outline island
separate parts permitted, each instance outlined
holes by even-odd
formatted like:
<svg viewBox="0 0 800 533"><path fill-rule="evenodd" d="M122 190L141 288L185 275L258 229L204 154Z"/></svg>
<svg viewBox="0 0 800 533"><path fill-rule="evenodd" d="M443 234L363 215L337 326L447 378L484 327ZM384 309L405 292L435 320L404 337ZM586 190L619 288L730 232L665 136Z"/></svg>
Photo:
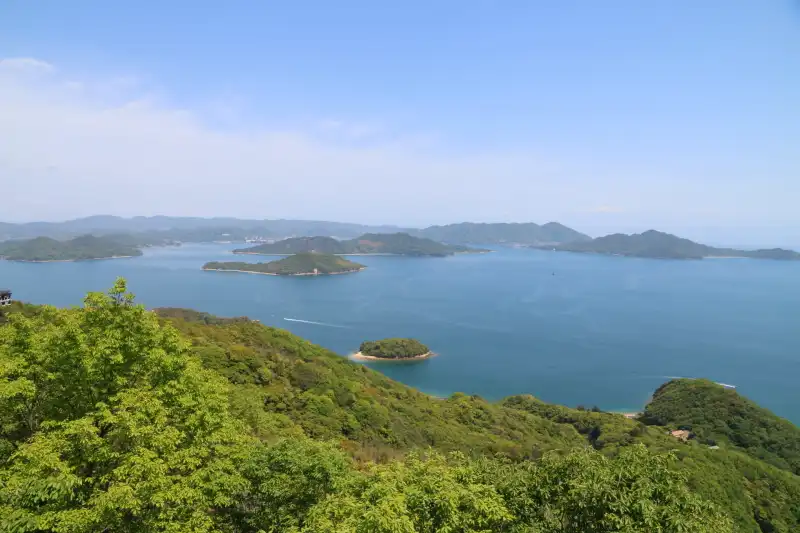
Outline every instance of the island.
<svg viewBox="0 0 800 533"><path fill-rule="evenodd" d="M62 241L46 237L40 237L24 240L13 240L0 243L0 258L13 261L28 262L48 262L124 258L143 255L141 251L137 246L104 236L84 235L70 240Z"/></svg>
<svg viewBox="0 0 800 533"><path fill-rule="evenodd" d="M325 236L307 237L296 237L243 249L233 250L238 254L277 255L293 254L307 252L341 255L396 255L441 257L463 253L485 253L490 250L473 248L459 245L449 245L425 238L416 237L406 233L392 233L386 234L368 233L354 239L340 240Z"/></svg>
<svg viewBox="0 0 800 533"><path fill-rule="evenodd" d="M311 252L295 254L285 258L265 263L227 262L208 262L202 268L209 271L225 271L272 275L295 276L330 275L357 272L366 268L365 266L334 255Z"/></svg>
<svg viewBox="0 0 800 533"><path fill-rule="evenodd" d="M440 226L432 226L419 231L414 234L441 242L452 243L496 244L505 245L552 244L592 240L589 236L556 222L551 222L541 225L534 223L478 223L465 222Z"/></svg>
<svg viewBox="0 0 800 533"><path fill-rule="evenodd" d="M639 234L628 235L619 233L593 239L589 241L574 242L552 246L531 246L535 248L551 249L561 251L662 259L744 258L783 260L800 260L800 253L779 248L754 250L741 250L730 248L719 248L706 245L655 230L650 230Z"/></svg>
<svg viewBox="0 0 800 533"><path fill-rule="evenodd" d="M406 361L427 359L434 355L429 348L417 340L408 338L388 338L383 340L373 341L365 341L360 346L359 352L352 355L352 358L360 360L383 361Z"/></svg>

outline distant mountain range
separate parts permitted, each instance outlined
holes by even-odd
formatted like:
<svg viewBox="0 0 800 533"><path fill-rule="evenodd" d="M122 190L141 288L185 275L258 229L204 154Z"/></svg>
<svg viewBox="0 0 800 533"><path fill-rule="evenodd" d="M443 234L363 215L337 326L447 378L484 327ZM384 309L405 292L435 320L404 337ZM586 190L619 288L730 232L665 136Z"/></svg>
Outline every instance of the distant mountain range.
<svg viewBox="0 0 800 533"><path fill-rule="evenodd" d="M147 244L159 244L165 241L202 242L225 240L237 241L256 236L266 238L329 236L345 239L354 238L366 233L407 233L413 236L454 244L547 244L590 240L589 236L555 222L540 225L533 223L472 223L468 222L423 228L404 228L387 225L367 225L348 223L300 220L260 220L223 217L212 218L159 216L125 218L107 215L98 215L62 222L0 223L0 241L31 238L44 236L59 239L66 239L82 235L136 234L140 242Z"/></svg>
<svg viewBox="0 0 800 533"><path fill-rule="evenodd" d="M654 230L650 230L639 234L614 234L585 241L564 243L553 246L555 250L564 251L651 258L680 259L700 259L708 257L739 257L784 260L800 260L800 253L779 248L754 250L739 250L731 248L718 248L697 243L690 240Z"/></svg>
<svg viewBox="0 0 800 533"><path fill-rule="evenodd" d="M247 254L295 254L313 252L321 254L336 254L340 255L361 254L389 254L419 256L445 256L460 253L479 253L487 250L476 249L458 245L447 245L430 239L412 236L401 232L388 234L366 233L354 239L340 240L324 236L308 237L297 237L247 248L234 250L234 253Z"/></svg>

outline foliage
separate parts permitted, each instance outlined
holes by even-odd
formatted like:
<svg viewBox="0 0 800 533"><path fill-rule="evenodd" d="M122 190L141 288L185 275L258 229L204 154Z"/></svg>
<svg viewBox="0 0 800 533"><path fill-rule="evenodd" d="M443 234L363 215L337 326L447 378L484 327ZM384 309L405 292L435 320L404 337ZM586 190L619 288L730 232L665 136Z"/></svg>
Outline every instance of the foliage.
<svg viewBox="0 0 800 533"><path fill-rule="evenodd" d="M585 241L562 244L556 247L557 250L651 258L682 259L701 259L705 257L718 257L722 256L793 260L800 260L800 254L792 251L780 249L745 251L726 248L717 248L701 244L669 234L653 230L649 230L640 234L614 234Z"/></svg>
<svg viewBox="0 0 800 533"><path fill-rule="evenodd" d="M230 503L231 494L246 483L236 466L244 455L247 437L226 410L227 386L218 376L198 366L173 328L162 326L154 315L133 304L122 280L107 294L90 294L81 310L61 310L47 307L31 318L15 312L0 332L0 422L3 453L0 469L0 531L215 531L216 519L210 508Z"/></svg>
<svg viewBox="0 0 800 533"><path fill-rule="evenodd" d="M365 266L334 255L311 252L309 253L300 253L278 260L265 263L225 262L210 262L203 265L203 270L221 270L251 272L268 274L285 275L332 274L354 272L366 268Z"/></svg>
<svg viewBox="0 0 800 533"><path fill-rule="evenodd" d="M791 532L800 527L800 479L731 447L712 451L700 442L680 443L664 429L617 415L549 405L528 396L515 396L497 404L459 393L446 400L427 396L288 333L242 317L226 319L184 309L159 309L160 317L135 305L120 281L108 295L90 294L83 309L67 309L14 305L0 335L0 531L87 531L354 532L689 532Z"/></svg>
<svg viewBox="0 0 800 533"><path fill-rule="evenodd" d="M39 237L28 240L0 242L0 257L8 260L29 261L79 260L119 257L136 256L143 254L136 246L119 242L113 238L86 235L66 241L60 241L46 237Z"/></svg>
<svg viewBox="0 0 800 533"><path fill-rule="evenodd" d="M688 426L698 439L718 443L727 443L742 449L750 455L800 475L800 428L764 409L735 391L707 380L678 379L666 383L657 389L643 416L645 422L669 427Z"/></svg>
<svg viewBox="0 0 800 533"><path fill-rule="evenodd" d="M429 353L430 349L416 339L400 338L389 338L376 341L365 341L360 346L360 352L365 355L376 357L391 359L398 359L418 357Z"/></svg>

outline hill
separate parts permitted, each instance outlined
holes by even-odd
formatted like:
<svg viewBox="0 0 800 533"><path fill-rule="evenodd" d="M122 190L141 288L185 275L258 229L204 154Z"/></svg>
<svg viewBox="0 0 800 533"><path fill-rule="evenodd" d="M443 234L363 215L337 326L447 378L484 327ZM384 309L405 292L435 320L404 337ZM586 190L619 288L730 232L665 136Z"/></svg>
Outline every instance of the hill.
<svg viewBox="0 0 800 533"><path fill-rule="evenodd" d="M136 246L120 242L112 238L106 237L96 237L89 234L66 241L59 241L45 237L39 237L28 240L0 242L0 257L8 260L23 261L69 261L137 256L143 254Z"/></svg>
<svg viewBox="0 0 800 533"><path fill-rule="evenodd" d="M565 251L649 258L674 259L702 259L708 257L738 257L763 259L800 260L800 253L788 250L778 249L747 251L728 248L717 248L697 243L690 240L654 230L650 230L639 234L614 234L582 242L575 242L557 245L553 248L559 251Z"/></svg>
<svg viewBox="0 0 800 533"><path fill-rule="evenodd" d="M800 475L800 429L788 421L775 415L732 390L707 380L693 380L682 379L670 381L658 388L644 411L643 420L648 423L676 428L687 427L702 441L736 446L752 456Z"/></svg>
<svg viewBox="0 0 800 533"><path fill-rule="evenodd" d="M407 233L398 233L386 234L366 233L355 239L341 241L328 237L292 238L248 248L234 250L234 253L251 254L280 254L308 252L315 252L346 255L367 254L386 254L420 256L444 256L467 252L479 253L485 250L473 249L462 246L446 245L429 239L411 236Z"/></svg>
<svg viewBox="0 0 800 533"><path fill-rule="evenodd" d="M348 273L363 270L365 266L334 255L310 252L306 253L300 253L278 260L266 263L224 262L208 262L203 266L203 270L231 271L278 275L288 275L292 276Z"/></svg>
<svg viewBox="0 0 800 533"><path fill-rule="evenodd" d="M82 309L12 305L8 323L0 329L0 530L55 531L335 532L450 531L644 532L751 533L796 531L800 524L800 480L794 475L731 448L712 450L695 440L684 444L668 435L664 426L648 426L615 414L577 410L549 404L523 394L495 403L458 393L446 399L430 397L291 334L242 317L227 319L189 310L163 309L156 315L137 305L120 280L108 294L91 293Z"/></svg>
<svg viewBox="0 0 800 533"><path fill-rule="evenodd" d="M416 234L441 242L452 243L479 244L545 244L586 241L592 238L556 222L552 222L541 225L533 223L475 223L465 222L440 226L433 226L420 230Z"/></svg>

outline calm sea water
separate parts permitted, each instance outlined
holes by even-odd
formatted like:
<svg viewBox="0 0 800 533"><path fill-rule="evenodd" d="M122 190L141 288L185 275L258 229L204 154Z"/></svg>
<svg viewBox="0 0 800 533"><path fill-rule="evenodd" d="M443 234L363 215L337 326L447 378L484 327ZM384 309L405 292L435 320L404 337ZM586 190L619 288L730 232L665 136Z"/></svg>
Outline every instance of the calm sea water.
<svg viewBox="0 0 800 533"><path fill-rule="evenodd" d="M665 261L504 249L491 254L445 258L356 257L370 268L358 274L293 278L200 271L204 261L232 259L229 250L239 245L211 244L149 249L140 258L70 263L29 264L0 261L0 286L12 288L15 299L62 306L79 304L86 291L107 289L117 276L125 276L138 299L149 307L166 306L187 307L223 316L246 316L286 329L345 355L355 351L363 340L394 336L419 338L441 356L423 362L371 364L387 375L428 393L444 395L459 391L495 399L517 393L530 393L546 401L569 405L595 405L608 410L635 410L642 407L656 387L673 376L704 377L738 386L739 391L778 413L800 424L800 263L728 259L696 261ZM235 260L259 260L255 257L239 256Z"/></svg>

